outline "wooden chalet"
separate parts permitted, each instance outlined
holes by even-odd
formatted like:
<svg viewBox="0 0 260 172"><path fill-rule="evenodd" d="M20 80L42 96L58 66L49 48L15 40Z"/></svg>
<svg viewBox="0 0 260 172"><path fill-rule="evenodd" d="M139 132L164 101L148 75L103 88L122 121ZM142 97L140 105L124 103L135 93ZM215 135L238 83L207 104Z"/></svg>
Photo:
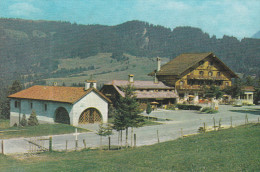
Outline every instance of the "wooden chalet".
<svg viewBox="0 0 260 172"><path fill-rule="evenodd" d="M223 89L231 85L231 78L237 78L238 76L219 59L213 53L209 52L210 53L198 53L182 54L178 56L166 64L160 67L160 60L158 57L158 66L157 70L148 75L157 77L159 81L163 82L166 86L175 87L178 93L179 102L187 101L191 101L195 103L203 100L205 87L209 87L213 85L217 86Z"/></svg>

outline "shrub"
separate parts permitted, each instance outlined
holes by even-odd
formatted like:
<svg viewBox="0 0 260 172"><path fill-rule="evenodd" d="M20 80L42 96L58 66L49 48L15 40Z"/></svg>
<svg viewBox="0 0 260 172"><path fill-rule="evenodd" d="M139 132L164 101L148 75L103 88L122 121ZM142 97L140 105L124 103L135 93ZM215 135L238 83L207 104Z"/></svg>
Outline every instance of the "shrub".
<svg viewBox="0 0 260 172"><path fill-rule="evenodd" d="M218 111L212 108L208 107L204 107L201 111L201 112L213 114L213 113L217 113Z"/></svg>
<svg viewBox="0 0 260 172"><path fill-rule="evenodd" d="M28 125L31 126L39 125L37 117L35 111L32 111L32 112L28 120Z"/></svg>
<svg viewBox="0 0 260 172"><path fill-rule="evenodd" d="M177 108L184 110L200 110L202 107L198 105L194 105L182 104L177 104Z"/></svg>
<svg viewBox="0 0 260 172"><path fill-rule="evenodd" d="M175 105L168 105L166 109L169 110L175 110L176 106L175 108Z"/></svg>
<svg viewBox="0 0 260 172"><path fill-rule="evenodd" d="M23 116L20 122L21 127L22 126L26 126L27 124L26 115L24 113Z"/></svg>

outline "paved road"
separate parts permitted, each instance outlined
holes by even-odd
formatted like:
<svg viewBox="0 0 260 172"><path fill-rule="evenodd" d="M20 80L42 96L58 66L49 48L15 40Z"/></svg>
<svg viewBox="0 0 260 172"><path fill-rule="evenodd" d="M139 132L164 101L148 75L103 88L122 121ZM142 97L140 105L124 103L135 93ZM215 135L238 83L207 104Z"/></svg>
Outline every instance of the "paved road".
<svg viewBox="0 0 260 172"><path fill-rule="evenodd" d="M161 110L153 111L150 116L161 118L166 118L172 121L162 121L162 125L147 126L135 129L134 128L134 132L137 136L137 146L150 145L154 144L158 142L157 135L157 130L158 130L160 142L168 141L179 138L181 135L181 128L184 135L197 133L199 127L202 127L205 121L207 127L213 126L213 118L215 118L217 126L220 118L221 120L221 126L230 126L232 117L233 126L244 124L246 115L247 115L249 122L257 122L260 115L260 106L256 106L234 107L226 105L222 105L220 108L219 113L215 114L202 114L195 111L176 110L176 111ZM4 146L5 154L20 153L26 153L30 150L37 148L27 141L31 141L35 142L35 139L43 139L49 137L45 137L30 138L26 138L8 139L4 140ZM96 135L97 125L91 125L86 127L89 129L94 130L93 132L83 133L78 134L78 148L84 148L83 139L85 139L87 147L98 147L100 144L100 137ZM75 150L75 135L71 134L67 134L63 135L57 135L53 136L53 150L66 150L66 140L67 142L67 149L71 150ZM118 134L115 130L114 133L111 137L111 145L118 145ZM48 140L37 141L36 142L44 147L48 147ZM103 137L103 144L106 145L108 144L108 139ZM130 135L129 136L129 144L131 144ZM122 141L125 143L125 140Z"/></svg>

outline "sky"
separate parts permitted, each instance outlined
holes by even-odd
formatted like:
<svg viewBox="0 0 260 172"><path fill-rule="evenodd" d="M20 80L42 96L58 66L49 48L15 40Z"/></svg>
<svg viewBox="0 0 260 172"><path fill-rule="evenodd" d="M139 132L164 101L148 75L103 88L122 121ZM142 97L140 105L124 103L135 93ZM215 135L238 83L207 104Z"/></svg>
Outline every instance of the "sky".
<svg viewBox="0 0 260 172"><path fill-rule="evenodd" d="M73 23L82 24L90 24L115 25L123 23L127 21L136 20L145 21L157 25L161 25L173 29L179 26L189 26L201 28L205 32L210 34L210 36L215 35L219 38L223 38L223 35L234 36L240 39L251 36L260 30L260 0L0 0L0 17L9 18L17 18L37 20L69 21Z"/></svg>

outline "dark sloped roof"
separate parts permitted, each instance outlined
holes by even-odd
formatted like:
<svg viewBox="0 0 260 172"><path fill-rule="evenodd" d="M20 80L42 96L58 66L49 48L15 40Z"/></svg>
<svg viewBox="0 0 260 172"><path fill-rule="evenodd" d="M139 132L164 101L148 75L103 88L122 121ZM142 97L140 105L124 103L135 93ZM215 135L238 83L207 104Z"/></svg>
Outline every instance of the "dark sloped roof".
<svg viewBox="0 0 260 172"><path fill-rule="evenodd" d="M252 86L243 86L241 89L241 90L246 91L255 91L254 87Z"/></svg>
<svg viewBox="0 0 260 172"><path fill-rule="evenodd" d="M130 84L136 89L135 94L136 98L141 99L153 99L160 98L158 99L169 98L174 98L178 97L173 87L166 86L163 82L154 83L154 81L135 81L132 83L126 80L114 80L105 84L104 85L104 86L108 85L112 85L119 94L123 97L126 95L124 93L120 88L127 86L129 84ZM156 90L164 90L162 91L155 91ZM140 91L140 90L144 90L145 91ZM153 90L153 91L149 91L149 90Z"/></svg>
<svg viewBox="0 0 260 172"><path fill-rule="evenodd" d="M157 75L173 75L178 76L182 74L188 69L199 63L202 60L210 56L213 56L215 59L217 61L230 73L231 77L237 77L237 75L230 69L218 58L210 52L206 52L208 53L190 53L182 54L178 56L169 62L162 66L160 71L157 72ZM154 75L154 72L153 72L148 75Z"/></svg>
<svg viewBox="0 0 260 172"><path fill-rule="evenodd" d="M182 54L178 56L166 64L161 67L161 70L157 72L157 75L179 75L183 73L186 70L191 67L195 64L207 57L213 53L193 53L191 54Z"/></svg>
<svg viewBox="0 0 260 172"><path fill-rule="evenodd" d="M109 102L112 102L100 92L94 88L91 88L85 91L83 87L71 87L51 86L41 86L37 85L8 96L8 98L28 99L35 100L40 100L49 101L60 102L69 103L73 104L92 91L94 91L102 97Z"/></svg>
<svg viewBox="0 0 260 172"><path fill-rule="evenodd" d="M124 80L115 80L111 81L105 84L106 85L115 85L120 87L124 87L128 85L128 84L132 84L130 85L137 89L174 89L174 87L170 87L165 85L164 83L160 81L157 83L156 83L153 81L143 81L137 80L132 83L128 82L130 81Z"/></svg>

